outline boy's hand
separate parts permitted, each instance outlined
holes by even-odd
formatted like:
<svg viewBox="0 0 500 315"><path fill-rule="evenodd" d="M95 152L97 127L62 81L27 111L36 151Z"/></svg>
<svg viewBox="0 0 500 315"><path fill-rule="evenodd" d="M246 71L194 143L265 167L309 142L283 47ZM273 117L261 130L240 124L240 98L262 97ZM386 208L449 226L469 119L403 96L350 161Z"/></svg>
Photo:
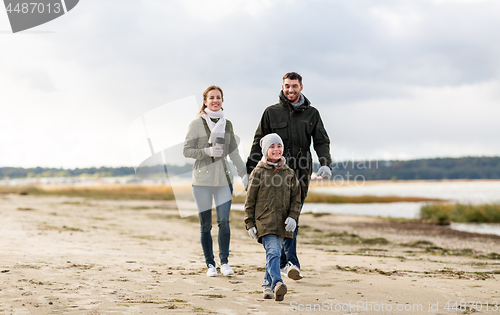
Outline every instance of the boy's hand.
<svg viewBox="0 0 500 315"><path fill-rule="evenodd" d="M253 227L249 229L248 232L248 233L252 239L257 239L256 231L257 233L257 231L255 227Z"/></svg>
<svg viewBox="0 0 500 315"><path fill-rule="evenodd" d="M285 225L285 230L291 232L293 232L296 228L296 222L294 218L288 217L285 221L286 227Z"/></svg>

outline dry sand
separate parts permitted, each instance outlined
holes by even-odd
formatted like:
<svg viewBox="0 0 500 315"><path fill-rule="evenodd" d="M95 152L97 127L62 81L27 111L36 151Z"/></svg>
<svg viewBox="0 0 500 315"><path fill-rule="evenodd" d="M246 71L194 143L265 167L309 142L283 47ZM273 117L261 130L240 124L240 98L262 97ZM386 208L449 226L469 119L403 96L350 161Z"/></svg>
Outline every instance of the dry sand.
<svg viewBox="0 0 500 315"><path fill-rule="evenodd" d="M230 262L236 272L235 276L210 278L205 275L206 269L199 240L199 225L197 217L180 218L174 203L163 201L107 201L78 198L10 195L0 196L1 227L0 232L1 257L0 264L0 314L165 314L176 313L199 314L298 314L321 313L350 314L451 314L472 312L479 308L479 304L472 304L467 301L482 302L482 311L476 313L500 314L495 306L500 300L500 257L491 253L500 253L500 237L452 231L448 228L409 222L364 217L328 215L318 217L308 214L301 215L298 252L305 278L299 281L283 278L289 289L283 302L262 299L261 286L264 274L265 254L263 247L249 238L243 226L243 212L232 210L231 219L232 232ZM452 309L455 301L462 302L462 310ZM215 224L212 233L216 244L217 228Z"/></svg>

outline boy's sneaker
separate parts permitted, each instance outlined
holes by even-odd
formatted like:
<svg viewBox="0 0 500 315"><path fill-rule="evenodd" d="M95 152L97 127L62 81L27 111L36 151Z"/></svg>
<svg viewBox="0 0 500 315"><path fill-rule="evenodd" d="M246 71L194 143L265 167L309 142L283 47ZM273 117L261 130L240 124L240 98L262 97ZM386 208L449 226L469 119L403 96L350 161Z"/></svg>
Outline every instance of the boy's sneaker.
<svg viewBox="0 0 500 315"><path fill-rule="evenodd" d="M275 297L275 301L283 301L284 299L284 297L287 292L287 288L285 284L281 282L278 282L275 287L274 296Z"/></svg>
<svg viewBox="0 0 500 315"><path fill-rule="evenodd" d="M208 267L207 276L212 277L214 277L218 275L217 270L212 264L209 264Z"/></svg>
<svg viewBox="0 0 500 315"><path fill-rule="evenodd" d="M232 275L234 275L234 272L228 264L223 264L220 268L221 273L225 276Z"/></svg>
<svg viewBox="0 0 500 315"><path fill-rule="evenodd" d="M272 290L272 287L270 286L264 286L263 293L263 298L266 299L272 299L274 298L274 294Z"/></svg>

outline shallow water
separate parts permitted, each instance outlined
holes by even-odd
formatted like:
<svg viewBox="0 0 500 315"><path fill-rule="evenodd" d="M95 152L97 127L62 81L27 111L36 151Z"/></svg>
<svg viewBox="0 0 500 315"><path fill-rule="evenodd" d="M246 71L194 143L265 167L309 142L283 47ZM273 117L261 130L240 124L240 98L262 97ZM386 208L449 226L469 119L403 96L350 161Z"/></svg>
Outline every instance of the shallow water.
<svg viewBox="0 0 500 315"><path fill-rule="evenodd" d="M367 195L384 196L421 197L445 199L454 202L471 203L476 204L481 203L500 202L500 181L468 181L466 182L404 182L384 183L370 182L364 185L343 187L338 186L322 187L316 187L311 190L316 193L325 193L354 196ZM356 204L323 204L305 203L303 212L374 216L397 218L419 218L420 208L425 202L414 203L408 202L392 203ZM451 224L451 228L456 230L479 233L500 235L500 224Z"/></svg>
<svg viewBox="0 0 500 315"><path fill-rule="evenodd" d="M480 224L468 223L466 224L451 224L451 228L457 230L461 231L478 233L487 234L491 234L500 235L500 224Z"/></svg>
<svg viewBox="0 0 500 315"><path fill-rule="evenodd" d="M354 196L367 195L384 196L421 197L445 199L458 202L475 203L500 202L500 181L477 181L455 182L448 182L443 182L368 182L363 185L357 186L339 186L331 185L327 187L315 187L310 190L317 193L322 193Z"/></svg>
<svg viewBox="0 0 500 315"><path fill-rule="evenodd" d="M413 202L398 202L394 203L381 203L359 204L335 204L313 203L305 203L302 212L339 214L350 215L372 216L376 216L396 218L405 218L410 219L419 218L420 207L425 204L421 202L417 203Z"/></svg>

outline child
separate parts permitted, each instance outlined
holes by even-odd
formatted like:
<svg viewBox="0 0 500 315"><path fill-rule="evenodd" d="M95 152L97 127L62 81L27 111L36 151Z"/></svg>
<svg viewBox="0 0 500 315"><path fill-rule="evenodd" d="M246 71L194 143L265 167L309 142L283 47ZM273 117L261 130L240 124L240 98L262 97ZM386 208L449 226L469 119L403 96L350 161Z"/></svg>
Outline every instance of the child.
<svg viewBox="0 0 500 315"><path fill-rule="evenodd" d="M301 203L301 195L300 186L293 170L285 164L285 159L283 155L283 142L279 135L274 132L263 137L260 141L263 157L249 177L249 184L245 204L245 222L249 235L263 245L266 251L266 268L264 280L264 299L272 299L274 294L275 301L282 301L288 289L281 278L279 261L285 238L292 238L296 225L296 221L300 213Z"/></svg>

